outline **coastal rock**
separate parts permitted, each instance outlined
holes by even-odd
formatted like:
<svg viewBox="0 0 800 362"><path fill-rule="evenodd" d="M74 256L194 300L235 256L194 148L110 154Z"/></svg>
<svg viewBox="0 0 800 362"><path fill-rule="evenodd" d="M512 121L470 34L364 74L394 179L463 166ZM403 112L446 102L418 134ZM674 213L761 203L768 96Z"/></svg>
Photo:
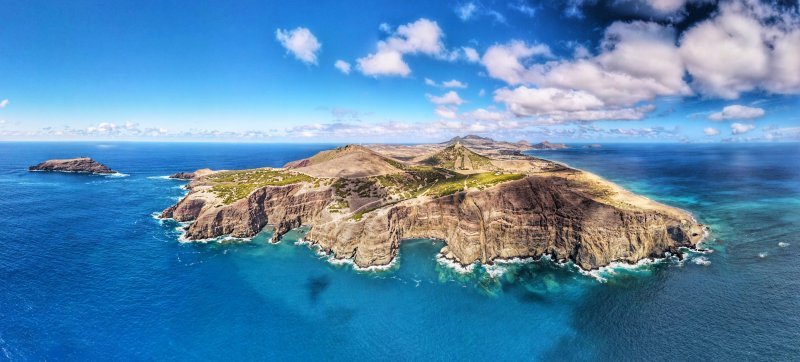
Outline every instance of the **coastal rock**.
<svg viewBox="0 0 800 362"><path fill-rule="evenodd" d="M178 172L170 175L169 178L174 179L186 180L190 180L199 177L204 176L213 172L211 169L205 168L204 169L200 169L193 172Z"/></svg>
<svg viewBox="0 0 800 362"><path fill-rule="evenodd" d="M45 161L34 166L29 167L29 171L40 171L63 172L88 173L99 174L112 174L117 172L108 167L88 157L78 157L80 158L64 159L54 159Z"/></svg>

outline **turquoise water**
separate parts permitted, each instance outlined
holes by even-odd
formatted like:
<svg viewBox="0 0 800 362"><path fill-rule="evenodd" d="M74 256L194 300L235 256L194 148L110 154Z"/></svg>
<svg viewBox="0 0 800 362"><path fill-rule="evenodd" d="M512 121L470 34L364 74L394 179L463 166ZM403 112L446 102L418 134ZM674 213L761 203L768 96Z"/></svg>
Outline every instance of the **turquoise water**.
<svg viewBox="0 0 800 362"><path fill-rule="evenodd" d="M158 221L151 215L175 202L184 192L181 182L158 177L177 171L207 167L228 169L279 165L329 147L325 145L102 143L0 143L0 227L4 239L0 247L0 359L21 360L124 359L142 360L257 359L519 359L569 360L668 359L756 360L797 359L800 354L800 272L800 172L794 160L800 159L798 144L730 145L606 145L602 148L543 152L538 155L589 170L657 200L689 210L714 230L708 243L713 253L689 255L685 261L669 260L631 270L619 269L603 272L604 282L546 260L524 264L462 274L436 262L435 254L443 244L424 239L404 242L397 265L387 272L357 272L347 265L333 265L305 245L293 245L299 232L276 245L267 243L268 229L248 243L181 244L176 223ZM45 159L89 155L128 175L119 177L25 172L26 167Z"/></svg>

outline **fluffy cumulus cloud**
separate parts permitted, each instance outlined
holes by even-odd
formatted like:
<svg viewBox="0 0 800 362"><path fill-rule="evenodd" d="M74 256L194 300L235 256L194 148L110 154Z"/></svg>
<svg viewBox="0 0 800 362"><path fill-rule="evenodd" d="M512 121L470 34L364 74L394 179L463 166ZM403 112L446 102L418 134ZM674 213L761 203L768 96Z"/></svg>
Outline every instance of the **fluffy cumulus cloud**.
<svg viewBox="0 0 800 362"><path fill-rule="evenodd" d="M402 57L406 54L424 54L443 58L458 57L447 52L442 41L443 32L436 22L423 18L411 23L399 26L395 32L387 39L378 43L378 51L357 60L358 68L363 74L371 76L408 76L412 71Z"/></svg>
<svg viewBox="0 0 800 362"><path fill-rule="evenodd" d="M703 133L707 136L715 136L720 134L720 132L718 129L710 127L706 127L708 128L704 128Z"/></svg>
<svg viewBox="0 0 800 362"><path fill-rule="evenodd" d="M588 54L571 60L565 59L536 63L526 66L537 55L549 55L549 49L543 46L532 47L520 42L512 42L506 45L497 45L488 49L481 60L489 76L502 80L511 85L521 85L514 89L502 89L495 92L495 100L504 103L510 111L521 116L547 116L551 120L581 120L586 121L607 119L624 120L642 119L652 108L639 105L640 102L652 101L660 96L676 96L691 95L692 91L684 79L684 67L675 42L676 36L673 28L651 22L634 21L629 23L615 22L605 30L600 53L594 56Z"/></svg>
<svg viewBox="0 0 800 362"><path fill-rule="evenodd" d="M759 89L778 94L800 94L800 23L796 11L783 12L769 5L753 0L731 1L721 4L717 15L698 24L686 31L681 37L680 52L696 88L706 95L730 99L738 98L742 93Z"/></svg>
<svg viewBox="0 0 800 362"><path fill-rule="evenodd" d="M484 54L481 61L490 76L504 81L512 85L521 83L524 81L526 69L522 62L525 60L535 56L552 56L550 49L547 45L539 44L529 45L521 41L512 41L507 44L491 46Z"/></svg>
<svg viewBox="0 0 800 362"><path fill-rule="evenodd" d="M292 30L276 29L276 38L287 51L294 55L295 58L307 64L317 64L317 53L320 49L321 45L317 39L308 28L299 27Z"/></svg>
<svg viewBox="0 0 800 362"><path fill-rule="evenodd" d="M751 119L763 117L765 113L764 109L756 107L751 107L740 105L731 105L724 107L721 111L713 113L708 116L708 119L715 121L720 121L732 119Z"/></svg>
<svg viewBox="0 0 800 362"><path fill-rule="evenodd" d="M736 135L738 135L746 133L756 128L755 127L755 126L751 124L736 123L732 123L730 127L731 129L731 134Z"/></svg>
<svg viewBox="0 0 800 362"><path fill-rule="evenodd" d="M0 109L4 108L9 104L9 100L8 99L4 99L0 101Z"/></svg>
<svg viewBox="0 0 800 362"><path fill-rule="evenodd" d="M351 64L347 62L342 60L338 60L334 63L334 67L336 68L344 74L349 74L351 70Z"/></svg>

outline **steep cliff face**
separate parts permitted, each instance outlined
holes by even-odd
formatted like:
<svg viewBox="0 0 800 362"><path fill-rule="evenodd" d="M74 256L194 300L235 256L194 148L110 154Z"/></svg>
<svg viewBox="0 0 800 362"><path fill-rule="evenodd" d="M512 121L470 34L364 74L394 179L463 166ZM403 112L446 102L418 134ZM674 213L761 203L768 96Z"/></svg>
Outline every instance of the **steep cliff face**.
<svg viewBox="0 0 800 362"><path fill-rule="evenodd" d="M434 238L444 240L447 245L446 256L462 264L469 264L476 261L486 263L498 258L534 257L549 253L558 259L569 259L585 269L593 269L617 261L635 262L646 257L662 256L667 251L677 253L680 246L694 246L702 236L702 228L693 222L690 215L671 210L628 210L601 203L572 190L561 179L529 177L521 180L509 182L487 190L463 192L440 198L402 203L390 208L369 214L360 222L326 223L313 227L307 237L339 257L353 258L358 266L387 264L395 255L401 239Z"/></svg>
<svg viewBox="0 0 800 362"><path fill-rule="evenodd" d="M634 262L647 257L661 256L666 252L677 252L680 246L694 246L703 236L702 226L695 223L689 214L628 193L592 175L575 171L531 175L484 189L470 189L441 197L420 196L384 206L355 217L331 207L337 202L334 186L303 182L282 186L268 186L257 189L244 198L225 206L201 183L193 182L188 196L162 214L180 221L195 220L186 231L186 238L195 240L227 235L250 238L267 225L275 225L275 238L303 224L312 227L306 238L339 258L351 258L361 267L389 264L395 256L402 239L435 238L446 241L445 256L464 265L477 261L486 263L498 258L535 257L548 253L559 259L569 259L585 269L594 269L616 261Z"/></svg>

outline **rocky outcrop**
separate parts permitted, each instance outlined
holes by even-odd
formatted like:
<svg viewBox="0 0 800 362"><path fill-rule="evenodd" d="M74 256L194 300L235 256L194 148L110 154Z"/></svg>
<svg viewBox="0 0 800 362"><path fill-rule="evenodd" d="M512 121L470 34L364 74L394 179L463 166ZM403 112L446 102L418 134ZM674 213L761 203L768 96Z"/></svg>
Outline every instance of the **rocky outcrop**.
<svg viewBox="0 0 800 362"><path fill-rule="evenodd" d="M193 172L178 172L170 175L169 178L173 179L186 180L191 180L198 177L204 176L213 172L213 171L207 168L203 168L205 169L200 169Z"/></svg>
<svg viewBox="0 0 800 362"><path fill-rule="evenodd" d="M97 174L112 174L117 172L108 167L88 157L78 157L80 158L66 159L54 159L45 161L34 166L29 167L29 171L40 171L63 172L88 173Z"/></svg>
<svg viewBox="0 0 800 362"><path fill-rule="evenodd" d="M189 239L205 239L225 235L250 238L267 225L274 225L276 239L291 229L304 225L312 226L305 238L338 258L351 258L360 267L386 265L396 257L401 239L434 238L446 241L445 257L465 265L478 261L486 264L497 258L532 257L550 254L559 259L568 259L585 269L594 269L616 261L635 262L644 258L662 256L667 252L679 253L679 247L696 245L703 236L702 225L696 224L688 213L627 194L618 199L639 204L613 203L591 194L589 188L575 186L575 177L584 177L581 171L571 170L565 173L534 175L482 190L471 190L437 198L420 197L403 201L368 212L358 219L333 212L329 207L333 201L334 191L331 187L305 183L264 187L229 205L223 205L208 198L194 181L188 196L162 214L180 221L195 220L187 229L185 237Z"/></svg>

